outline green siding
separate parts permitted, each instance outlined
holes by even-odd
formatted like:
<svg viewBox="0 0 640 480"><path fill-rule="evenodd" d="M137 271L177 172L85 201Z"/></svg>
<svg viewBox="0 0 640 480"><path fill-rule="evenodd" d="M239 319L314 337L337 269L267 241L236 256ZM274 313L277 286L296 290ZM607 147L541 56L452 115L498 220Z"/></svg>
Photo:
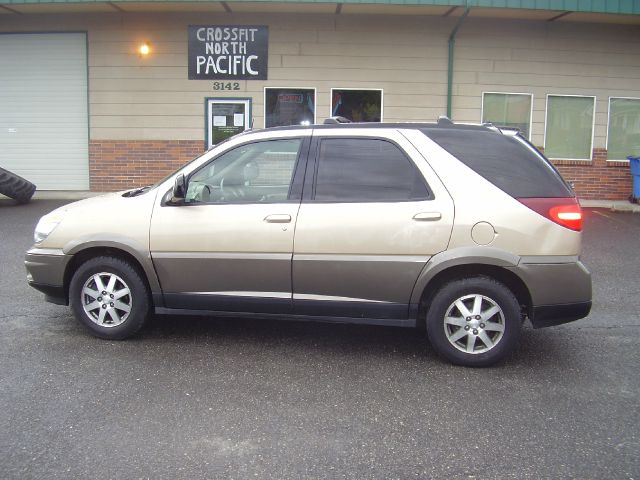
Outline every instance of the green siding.
<svg viewBox="0 0 640 480"><path fill-rule="evenodd" d="M459 6L464 7L499 8L545 10L581 12L590 13L631 14L640 15L640 0L332 0L225 0L230 4L246 1L255 1L285 3L322 3L407 5ZM0 3L7 5L16 4L61 3L103 3L107 0L2 0ZM219 0L143 0L150 3L157 2L178 2L209 1L215 2ZM136 2L141 0L113 0L117 3Z"/></svg>
<svg viewBox="0 0 640 480"><path fill-rule="evenodd" d="M640 14L640 1L636 0L468 0L468 7L504 8L523 9L536 9L581 12L598 13L627 14Z"/></svg>

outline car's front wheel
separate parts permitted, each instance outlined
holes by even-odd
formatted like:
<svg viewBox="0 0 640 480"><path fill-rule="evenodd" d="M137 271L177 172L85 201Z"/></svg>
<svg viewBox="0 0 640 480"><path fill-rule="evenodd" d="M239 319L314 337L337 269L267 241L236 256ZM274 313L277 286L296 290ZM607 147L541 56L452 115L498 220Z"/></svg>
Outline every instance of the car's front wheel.
<svg viewBox="0 0 640 480"><path fill-rule="evenodd" d="M489 277L474 277L452 281L444 285L434 296L428 308L426 322L428 337L435 350L441 355L453 363L466 366L482 367L491 365L501 360L515 348L519 339L522 321L520 306L513 293L503 284Z"/></svg>
<svg viewBox="0 0 640 480"><path fill-rule="evenodd" d="M149 292L145 283L139 272L128 262L119 258L107 256L91 258L81 265L74 274L70 283L69 291L70 303L77 319L95 335L101 338L118 340L132 336L144 325L150 310Z"/></svg>

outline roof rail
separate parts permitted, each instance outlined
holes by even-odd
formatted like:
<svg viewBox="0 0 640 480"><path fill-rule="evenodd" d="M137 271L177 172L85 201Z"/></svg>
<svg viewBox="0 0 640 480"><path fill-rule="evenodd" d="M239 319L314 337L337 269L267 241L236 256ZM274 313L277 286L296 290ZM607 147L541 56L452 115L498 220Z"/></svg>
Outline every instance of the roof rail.
<svg viewBox="0 0 640 480"><path fill-rule="evenodd" d="M334 116L332 117L326 118L323 123L326 124L337 124L348 123L352 123L350 119L340 116Z"/></svg>
<svg viewBox="0 0 640 480"><path fill-rule="evenodd" d="M446 115L442 115L438 117L437 124L440 126L450 126L454 125L454 124L451 119L449 119Z"/></svg>
<svg viewBox="0 0 640 480"><path fill-rule="evenodd" d="M483 122L482 125L492 131L496 132L501 133L501 128L498 127L493 124L494 123L488 122Z"/></svg>

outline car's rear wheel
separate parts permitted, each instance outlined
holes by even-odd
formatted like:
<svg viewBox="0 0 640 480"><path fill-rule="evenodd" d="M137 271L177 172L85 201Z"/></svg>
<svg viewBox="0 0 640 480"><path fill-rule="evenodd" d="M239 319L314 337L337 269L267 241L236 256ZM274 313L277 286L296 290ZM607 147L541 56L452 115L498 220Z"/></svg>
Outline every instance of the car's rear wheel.
<svg viewBox="0 0 640 480"><path fill-rule="evenodd" d="M148 289L140 273L128 262L117 257L102 256L88 260L79 267L71 279L69 292L70 302L77 319L95 335L101 338L117 340L127 338L139 331L149 315L150 305Z"/></svg>
<svg viewBox="0 0 640 480"><path fill-rule="evenodd" d="M473 277L453 281L444 285L434 296L427 311L426 325L429 340L436 351L451 362L459 365L480 367L491 365L505 358L516 347L520 334L522 319L519 303L512 292L505 285L487 277Z"/></svg>

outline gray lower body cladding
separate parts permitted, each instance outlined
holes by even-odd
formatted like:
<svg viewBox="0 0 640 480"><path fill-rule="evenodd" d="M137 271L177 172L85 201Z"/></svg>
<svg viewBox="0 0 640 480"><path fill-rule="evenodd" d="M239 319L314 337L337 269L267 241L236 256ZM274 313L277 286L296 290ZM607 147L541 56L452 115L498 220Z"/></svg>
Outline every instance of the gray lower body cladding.
<svg viewBox="0 0 640 480"><path fill-rule="evenodd" d="M528 287L532 303L528 314L534 328L540 328L565 323L586 317L590 313L592 298L592 285L590 272L580 260L566 263L521 263L516 267L512 269L524 282Z"/></svg>
<svg viewBox="0 0 640 480"><path fill-rule="evenodd" d="M38 250L28 251L25 257L25 265L27 272L27 278L29 285L45 294L46 300L52 303L66 305L68 304L68 297L64 287L64 273L67 265L72 257L64 254L60 251Z"/></svg>
<svg viewBox="0 0 640 480"><path fill-rule="evenodd" d="M588 316L591 306L591 298L592 292L590 272L578 259L564 263L528 263L523 261L514 267L507 267L522 279L529 291L531 298L531 304L527 313L534 327L538 328L561 324ZM270 302L269 309L251 309L256 313L274 313L274 307L278 313L303 316L320 316L326 319L334 316L358 319L359 323L368 323L367 318L373 323L379 323L380 319L405 319L414 324L417 311L415 305L392 302L363 302L321 301L325 295L313 295L314 299L298 299L294 293L283 309L282 302ZM60 304L68 304L68 296L64 286L64 274L66 267L72 257L61 252L38 249L27 253L25 261L29 284L46 295L48 301ZM229 309L227 305L195 305L192 297L188 303L166 305L175 309L187 308L206 311L241 311L238 307ZM162 296L159 292L153 292L154 304L158 306L163 305ZM245 308L249 302L246 297L238 299ZM267 302L266 298L256 298L261 302Z"/></svg>

